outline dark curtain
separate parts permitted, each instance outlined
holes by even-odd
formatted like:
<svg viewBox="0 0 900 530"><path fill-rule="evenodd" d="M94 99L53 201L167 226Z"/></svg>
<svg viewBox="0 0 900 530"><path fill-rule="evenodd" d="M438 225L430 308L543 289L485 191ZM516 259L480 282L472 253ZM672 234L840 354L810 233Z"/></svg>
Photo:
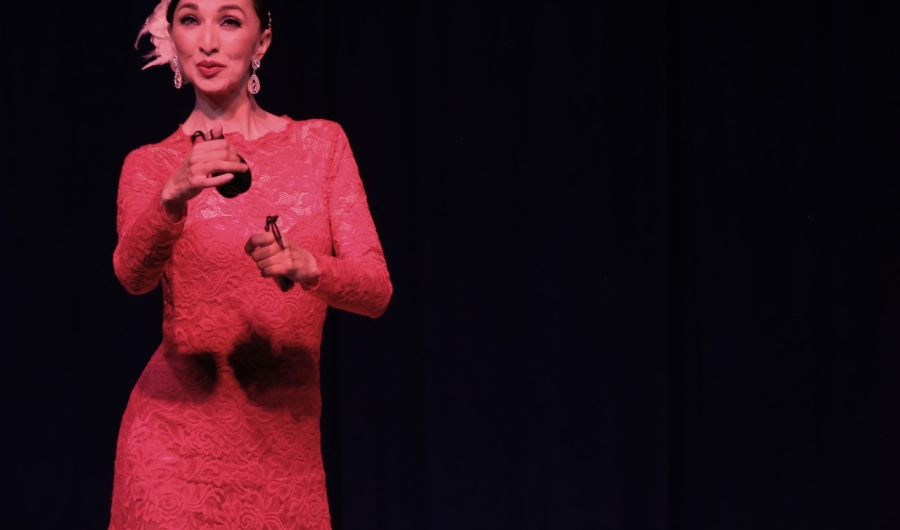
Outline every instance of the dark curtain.
<svg viewBox="0 0 900 530"><path fill-rule="evenodd" d="M323 117L341 122L355 151L396 290L390 309L377 320L331 311L323 347L324 447L334 525L338 529L887 529L900 527L899 382L900 257L897 219L900 70L897 2L669 1L296 2L272 0L275 42L260 71L262 107L294 118ZM107 525L116 435L129 392L160 338L160 295L127 296L112 274L117 178L127 151L167 136L188 116L192 90L175 91L166 67L143 71L132 39L155 2L124 2L18 2L4 7L5 78L0 105L3 245L0 377L5 528L103 528Z"/></svg>

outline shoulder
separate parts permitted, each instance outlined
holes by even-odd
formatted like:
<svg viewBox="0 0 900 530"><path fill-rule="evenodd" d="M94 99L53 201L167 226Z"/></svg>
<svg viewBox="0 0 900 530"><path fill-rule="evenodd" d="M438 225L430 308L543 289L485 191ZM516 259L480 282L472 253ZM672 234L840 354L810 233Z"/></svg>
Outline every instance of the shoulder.
<svg viewBox="0 0 900 530"><path fill-rule="evenodd" d="M291 120L291 127L300 138L313 138L320 141L328 141L337 142L342 140L346 141L346 135L341 125L334 121L323 119L309 119L305 120Z"/></svg>
<svg viewBox="0 0 900 530"><path fill-rule="evenodd" d="M125 167L133 166L156 167L163 165L171 165L172 162L178 160L190 146L190 141L179 128L171 135L162 141L143 145L129 152L125 159L124 164Z"/></svg>
<svg viewBox="0 0 900 530"><path fill-rule="evenodd" d="M143 145L131 151L128 155L129 158L134 157L141 158L152 157L156 157L162 154L184 151L190 144L190 138L182 131L180 125L170 136L158 142Z"/></svg>
<svg viewBox="0 0 900 530"><path fill-rule="evenodd" d="M343 129L337 122L325 119L315 118L302 120L291 120L291 122L295 127L318 133L329 134L339 134L343 133Z"/></svg>
<svg viewBox="0 0 900 530"><path fill-rule="evenodd" d="M309 119L305 120L292 120L286 129L289 133L285 135L290 142L307 150L327 156L333 156L347 149L348 141L343 128L336 122L324 119Z"/></svg>

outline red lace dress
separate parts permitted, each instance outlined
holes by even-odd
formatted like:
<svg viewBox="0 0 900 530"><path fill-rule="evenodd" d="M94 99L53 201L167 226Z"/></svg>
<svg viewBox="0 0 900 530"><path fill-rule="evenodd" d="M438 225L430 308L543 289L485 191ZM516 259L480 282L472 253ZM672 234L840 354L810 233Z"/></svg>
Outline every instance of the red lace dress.
<svg viewBox="0 0 900 530"><path fill-rule="evenodd" d="M356 165L343 130L332 121L290 121L284 129L250 141L237 134L225 134L250 165L254 182L248 192L228 200L209 188L188 203L187 218L173 224L160 208L159 191L189 151L192 141L180 130L161 143L136 149L126 158L120 182L117 217L119 240L114 256L115 273L129 292L141 294L163 285L163 338L132 392L118 436L110 528L120 530L217 528L236 529L330 529L330 522L320 444L319 351L327 305L374 317L384 312L393 291ZM276 215L284 237L313 252L322 274L314 289L298 285L284 294L272 279L263 278L243 249L248 238L264 228L267 215Z"/></svg>

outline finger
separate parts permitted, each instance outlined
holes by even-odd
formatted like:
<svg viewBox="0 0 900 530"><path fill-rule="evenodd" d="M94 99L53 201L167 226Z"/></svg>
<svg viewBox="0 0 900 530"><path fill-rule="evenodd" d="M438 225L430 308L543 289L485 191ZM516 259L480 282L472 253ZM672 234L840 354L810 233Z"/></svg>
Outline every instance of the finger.
<svg viewBox="0 0 900 530"><path fill-rule="evenodd" d="M216 187L231 181L235 176L231 173L220 174L220 175L213 176L193 177L192 182L195 186L205 188Z"/></svg>
<svg viewBox="0 0 900 530"><path fill-rule="evenodd" d="M273 233L267 231L263 231L255 234L250 237L250 241L254 243L257 246L263 246L270 245L275 243L275 237Z"/></svg>
<svg viewBox="0 0 900 530"><path fill-rule="evenodd" d="M204 148L199 148L192 152L191 159L192 164L198 164L218 160L225 160L235 162L243 162L242 157L234 146L225 140L213 140L205 142Z"/></svg>
<svg viewBox="0 0 900 530"><path fill-rule="evenodd" d="M247 171L249 167L246 163L242 163L238 161L232 161L216 160L192 165L191 172L195 175L202 176L219 173L235 173Z"/></svg>
<svg viewBox="0 0 900 530"><path fill-rule="evenodd" d="M192 160L196 162L219 158L223 159L227 158L229 151L229 145L227 141L219 139L217 140L209 140L195 145L191 155Z"/></svg>
<svg viewBox="0 0 900 530"><path fill-rule="evenodd" d="M248 171L249 165L243 162L237 161L220 161L215 164L215 169L212 173L221 172L234 172L232 173Z"/></svg>
<svg viewBox="0 0 900 530"><path fill-rule="evenodd" d="M216 157L214 156L223 157L229 153L229 149L233 148L226 139L211 139L195 144L193 148L192 155L195 159L199 157Z"/></svg>
<svg viewBox="0 0 900 530"><path fill-rule="evenodd" d="M241 157L234 145L224 140L225 143L219 148L214 151L215 156L220 156L223 160L238 161L242 161Z"/></svg>
<svg viewBox="0 0 900 530"><path fill-rule="evenodd" d="M262 276L267 278L270 277L286 275L290 272L291 264L288 260L281 259L277 256L267 260L265 265L259 267Z"/></svg>
<svg viewBox="0 0 900 530"><path fill-rule="evenodd" d="M264 270L278 266L284 263L286 256L284 256L280 250L276 254L269 257L263 260L257 261L257 266L260 270ZM257 252L261 250L262 249L258 249Z"/></svg>
<svg viewBox="0 0 900 530"><path fill-rule="evenodd" d="M223 136L223 127L221 124L217 123L212 126L211 133L213 138L222 138Z"/></svg>
<svg viewBox="0 0 900 530"><path fill-rule="evenodd" d="M257 248L267 246L275 243L274 235L270 232L260 232L250 237L245 245L245 252L248 254L252 254Z"/></svg>
<svg viewBox="0 0 900 530"><path fill-rule="evenodd" d="M228 143L228 160L237 161L243 162L244 161L234 146Z"/></svg>
<svg viewBox="0 0 900 530"><path fill-rule="evenodd" d="M285 266L274 266L276 267L271 267L261 270L261 276L265 278L269 278L281 276L288 276L289 267Z"/></svg>
<svg viewBox="0 0 900 530"><path fill-rule="evenodd" d="M253 250L251 256L254 261L259 262L266 259L276 255L283 251L278 244L273 242L273 243L266 245L260 246Z"/></svg>

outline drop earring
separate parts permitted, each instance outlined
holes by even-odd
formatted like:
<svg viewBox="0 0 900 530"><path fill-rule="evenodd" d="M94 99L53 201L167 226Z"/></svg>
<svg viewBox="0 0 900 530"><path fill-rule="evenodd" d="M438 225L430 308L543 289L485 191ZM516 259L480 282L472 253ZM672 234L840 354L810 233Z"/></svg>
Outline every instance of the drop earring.
<svg viewBox="0 0 900 530"><path fill-rule="evenodd" d="M174 56L172 60L174 67L174 80L173 80L175 88L178 89L182 88L183 82L182 74L180 68L179 62L177 56Z"/></svg>
<svg viewBox="0 0 900 530"><path fill-rule="evenodd" d="M256 73L260 66L260 59L254 59L251 64L252 69L252 73L249 79L247 87L250 93L254 95L259 93L261 87L259 78Z"/></svg>

